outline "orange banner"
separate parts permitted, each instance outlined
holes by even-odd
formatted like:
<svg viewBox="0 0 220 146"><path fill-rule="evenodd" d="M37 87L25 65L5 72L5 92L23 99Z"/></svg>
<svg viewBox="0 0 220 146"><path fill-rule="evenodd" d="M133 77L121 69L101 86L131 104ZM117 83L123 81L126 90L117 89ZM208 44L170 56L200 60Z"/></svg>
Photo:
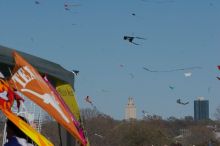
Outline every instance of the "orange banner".
<svg viewBox="0 0 220 146"><path fill-rule="evenodd" d="M20 118L18 117L13 113L3 108L1 108L2 111L5 116L12 122L22 131L38 145L41 146L54 146L53 144L42 135L36 131L35 130L34 128L33 128Z"/></svg>
<svg viewBox="0 0 220 146"><path fill-rule="evenodd" d="M71 116L68 111L65 110L65 108L58 98L43 79L36 69L33 67L16 52L13 53L16 65L14 69L13 74L10 81L14 83L15 88L27 97L29 98L41 107L46 111L59 123L77 139L81 144L86 145L86 141L79 133L76 127L72 121Z"/></svg>

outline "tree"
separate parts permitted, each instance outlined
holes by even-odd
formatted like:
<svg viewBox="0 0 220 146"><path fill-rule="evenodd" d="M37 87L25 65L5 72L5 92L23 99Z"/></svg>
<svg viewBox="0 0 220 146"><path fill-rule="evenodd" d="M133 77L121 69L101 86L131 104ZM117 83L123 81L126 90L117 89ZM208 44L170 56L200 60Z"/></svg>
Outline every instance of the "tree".
<svg viewBox="0 0 220 146"><path fill-rule="evenodd" d="M89 119L97 117L99 114L100 116L100 112L94 109L88 108L84 109L82 109L81 112L81 117L83 117L83 119Z"/></svg>
<svg viewBox="0 0 220 146"><path fill-rule="evenodd" d="M215 139L214 135L212 131L212 130L209 129L205 126L198 125L190 127L189 128L190 134L183 139L184 146L185 145L193 145L193 144L197 146L200 146L207 145L210 140Z"/></svg>

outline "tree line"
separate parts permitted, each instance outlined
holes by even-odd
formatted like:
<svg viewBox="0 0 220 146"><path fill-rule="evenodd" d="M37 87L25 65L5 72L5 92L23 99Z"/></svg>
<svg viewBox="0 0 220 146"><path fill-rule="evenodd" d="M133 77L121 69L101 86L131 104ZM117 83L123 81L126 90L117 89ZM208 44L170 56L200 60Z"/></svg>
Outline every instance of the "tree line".
<svg viewBox="0 0 220 146"><path fill-rule="evenodd" d="M192 116L185 116L182 120L174 117L170 117L165 120L156 115L149 117L145 117L142 119L137 120L133 119L127 120L116 120L109 116L92 109L83 109L81 114L84 120L84 125L88 135L91 146L179 146L177 145L186 146L220 146L220 141L216 136L216 134L219 130L220 125L219 121L208 120L206 121L194 121Z"/></svg>

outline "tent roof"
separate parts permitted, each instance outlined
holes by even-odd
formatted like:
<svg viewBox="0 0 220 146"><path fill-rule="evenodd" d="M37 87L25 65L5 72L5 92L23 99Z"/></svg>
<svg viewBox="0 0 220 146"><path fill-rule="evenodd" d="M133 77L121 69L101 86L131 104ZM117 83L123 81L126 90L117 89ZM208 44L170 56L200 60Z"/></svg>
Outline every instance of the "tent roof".
<svg viewBox="0 0 220 146"><path fill-rule="evenodd" d="M74 75L72 72L65 69L61 66L60 65L50 61L34 56L17 50L5 47L0 45L0 63L2 63L10 66L14 66L14 62L15 64L12 54L12 52L15 51L17 52L24 58L40 72L43 73L45 73L55 78L59 79L63 81L71 84L72 86L74 82Z"/></svg>

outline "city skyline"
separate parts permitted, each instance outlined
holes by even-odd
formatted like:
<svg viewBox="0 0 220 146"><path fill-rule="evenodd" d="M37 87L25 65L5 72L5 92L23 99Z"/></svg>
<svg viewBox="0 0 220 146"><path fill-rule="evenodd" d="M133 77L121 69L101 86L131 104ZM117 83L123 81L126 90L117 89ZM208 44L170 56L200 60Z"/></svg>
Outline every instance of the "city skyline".
<svg viewBox="0 0 220 146"><path fill-rule="evenodd" d="M75 89L77 101L80 108L91 108L91 105L85 102L85 97L89 96L98 110L117 119L124 119L124 110L128 97L133 97L137 110L137 119L143 118L143 110L151 114L161 115L164 119L173 116L179 118L187 116L193 116L193 102L197 97L202 96L209 101L210 109L210 118L215 119L214 114L217 108L220 104L220 82L216 77L220 76L220 72L217 67L220 63L220 42L220 1L214 0L154 0L102 1L98 0L90 1L86 0L78 1L67 1L78 5L66 8L66 1L39 0L38 4L31 0L16 1L8 0L2 0L0 3L0 16L3 20L0 24L0 45L15 49L29 54L34 55L59 64L69 71L78 70L79 72L75 80ZM182 105L175 102L179 99L190 102L186 105Z"/></svg>

